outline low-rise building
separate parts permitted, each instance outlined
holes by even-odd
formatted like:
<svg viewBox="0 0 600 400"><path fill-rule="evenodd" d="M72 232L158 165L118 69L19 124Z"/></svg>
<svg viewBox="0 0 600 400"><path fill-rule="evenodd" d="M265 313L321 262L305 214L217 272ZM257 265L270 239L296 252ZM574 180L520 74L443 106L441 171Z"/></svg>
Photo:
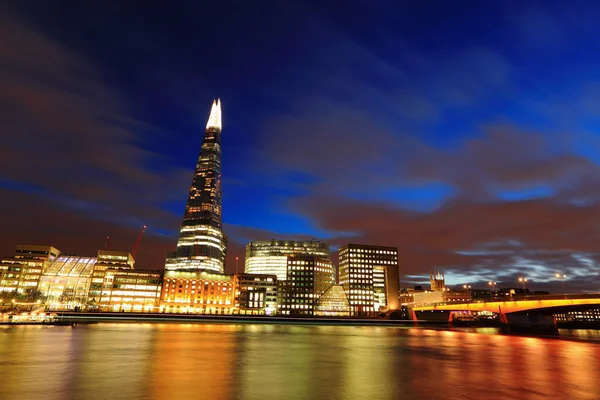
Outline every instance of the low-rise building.
<svg viewBox="0 0 600 400"><path fill-rule="evenodd" d="M245 315L274 315L277 311L277 279L276 275L255 274L240 273L233 276L234 288L234 305L237 310L233 312Z"/></svg>
<svg viewBox="0 0 600 400"><path fill-rule="evenodd" d="M158 312L162 285L161 277L162 275L161 271L141 270L134 270L114 268L110 268L103 271L103 282L99 299L95 305L99 311L132 312Z"/></svg>
<svg viewBox="0 0 600 400"><path fill-rule="evenodd" d="M91 280L97 259L97 257L59 256L42 274L39 286L39 290L44 298L47 306L49 310L77 310L86 308L89 294Z"/></svg>
<svg viewBox="0 0 600 400"><path fill-rule="evenodd" d="M39 285L42 273L60 254L59 250L51 246L17 244L13 257L4 257L0 263L0 303L15 299L24 301L31 300L40 300Z"/></svg>
<svg viewBox="0 0 600 400"><path fill-rule="evenodd" d="M235 309L234 300L234 288L232 276L201 271L165 271L160 302L160 312L169 313L204 314L234 314Z"/></svg>
<svg viewBox="0 0 600 400"><path fill-rule="evenodd" d="M350 305L344 289L341 285L332 285L317 301L314 310L314 316L339 317L350 316Z"/></svg>

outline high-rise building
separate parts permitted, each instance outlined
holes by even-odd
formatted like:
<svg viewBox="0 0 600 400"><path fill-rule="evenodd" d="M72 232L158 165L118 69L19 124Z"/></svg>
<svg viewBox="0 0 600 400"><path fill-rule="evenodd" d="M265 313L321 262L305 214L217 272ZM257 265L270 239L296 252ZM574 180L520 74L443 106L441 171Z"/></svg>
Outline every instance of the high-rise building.
<svg viewBox="0 0 600 400"><path fill-rule="evenodd" d="M221 135L222 125L220 100L215 100L212 105L199 157L196 166L185 210L176 252L167 258L166 270L201 270L210 272L223 273L226 253L227 239L222 230L221 149Z"/></svg>
<svg viewBox="0 0 600 400"><path fill-rule="evenodd" d="M277 276L278 281L286 280L287 268L287 257L291 255L313 255L321 258L330 259L330 247L328 243L313 240L309 241L287 241L273 240L251 242L246 247L245 272L253 274L269 274Z"/></svg>
<svg viewBox="0 0 600 400"><path fill-rule="evenodd" d="M340 283L344 288L350 304L352 315L366 315L385 310L399 309L399 285L398 252L396 247L391 247L353 244L349 244L339 249L339 269Z"/></svg>
<svg viewBox="0 0 600 400"><path fill-rule="evenodd" d="M335 270L329 258L322 258L312 255L292 255L287 258L287 273L286 280L281 283L278 289L282 292L277 294L280 301L278 305L280 313L284 315L309 316L314 315L316 305L323 294L335 284Z"/></svg>

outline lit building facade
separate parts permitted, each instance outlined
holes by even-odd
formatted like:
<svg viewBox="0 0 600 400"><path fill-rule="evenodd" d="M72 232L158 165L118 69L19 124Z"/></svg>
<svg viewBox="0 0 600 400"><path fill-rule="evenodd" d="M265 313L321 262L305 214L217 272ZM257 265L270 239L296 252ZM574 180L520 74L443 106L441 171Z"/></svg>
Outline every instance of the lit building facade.
<svg viewBox="0 0 600 400"><path fill-rule="evenodd" d="M160 296L162 287L161 272L157 271L110 268L103 271L103 282L99 299L96 306L99 311L130 312L158 312Z"/></svg>
<svg viewBox="0 0 600 400"><path fill-rule="evenodd" d="M234 287L232 275L215 274L204 271L165 271L163 281L159 312L170 313L203 314L234 314L235 309L234 298Z"/></svg>
<svg viewBox="0 0 600 400"><path fill-rule="evenodd" d="M446 287L441 291L425 291L413 292L412 297L412 304L415 306L422 306L440 303L457 302L468 302L472 300L472 298L470 290L454 290Z"/></svg>
<svg viewBox="0 0 600 400"><path fill-rule="evenodd" d="M98 251L97 260L91 278L89 294L88 296L92 306L98 306L102 296L102 291L105 285L105 271L110 268L126 270L133 270L135 262L130 252L114 250L102 249Z"/></svg>
<svg viewBox="0 0 600 400"><path fill-rule="evenodd" d="M245 268L245 273L277 275L277 280L282 281L286 279L287 271L287 257L291 255L307 255L316 256L321 258L330 259L330 247L328 243L317 241L294 241L268 240L266 241L257 241L249 243L246 247Z"/></svg>
<svg viewBox="0 0 600 400"><path fill-rule="evenodd" d="M596 308L581 310L574 311L570 311L557 314L555 316L558 323L591 324L596 325L600 325L600 309Z"/></svg>
<svg viewBox="0 0 600 400"><path fill-rule="evenodd" d="M44 297L47 307L51 310L68 310L81 309L86 307L90 288L91 280L97 260L97 257L59 256L42 274L39 286L39 290Z"/></svg>
<svg viewBox="0 0 600 400"><path fill-rule="evenodd" d="M367 315L386 310L394 310L399 308L399 284L398 255L397 248L393 247L351 244L339 248L339 283L343 286L349 301L352 315Z"/></svg>
<svg viewBox="0 0 600 400"><path fill-rule="evenodd" d="M234 303L236 310L233 312L245 315L274 315L277 311L277 277L274 275L264 275L240 273L233 276L234 288Z"/></svg>
<svg viewBox="0 0 600 400"><path fill-rule="evenodd" d="M350 305L343 286L339 285L332 285L317 301L314 310L314 315L316 316L339 317L350 316Z"/></svg>
<svg viewBox="0 0 600 400"><path fill-rule="evenodd" d="M222 124L220 99L213 102L200 153L196 166L183 218L176 253L168 256L166 263L166 270L196 270L219 273L224 273L227 240L222 230L221 145L221 136Z"/></svg>
<svg viewBox="0 0 600 400"><path fill-rule="evenodd" d="M443 272L438 271L434 273L430 274L430 287L431 291L436 291L440 292L445 291L446 286L445 283L445 277Z"/></svg>
<svg viewBox="0 0 600 400"><path fill-rule="evenodd" d="M314 256L301 255L287 256L287 270L285 282L278 289L282 291L280 295L279 313L283 315L302 316L310 316L314 315L315 307L319 298L335 283L335 271L331 261L327 258L322 258Z"/></svg>
<svg viewBox="0 0 600 400"><path fill-rule="evenodd" d="M0 304L12 299L27 300L38 300L40 296L38 289L42 273L60 254L59 250L51 246L21 244L16 246L15 252L13 257L4 257L0 263Z"/></svg>

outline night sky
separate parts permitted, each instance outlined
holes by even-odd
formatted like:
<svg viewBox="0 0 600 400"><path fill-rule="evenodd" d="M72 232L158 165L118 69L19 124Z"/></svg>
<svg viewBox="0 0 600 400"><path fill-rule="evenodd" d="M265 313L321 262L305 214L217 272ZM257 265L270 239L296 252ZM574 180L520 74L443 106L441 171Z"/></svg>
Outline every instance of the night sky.
<svg viewBox="0 0 600 400"><path fill-rule="evenodd" d="M110 234L112 248L131 250L143 224L149 225L136 257L138 268L162 269L166 252L173 251L212 99L220 97L223 104L223 212L225 233L229 236L228 271L232 272L248 241L275 238L328 240L334 249L347 242L398 246L402 287L418 284L435 268L445 270L449 283L484 287L492 279L501 287L518 287L517 276L529 277L531 290L561 290L554 273L567 273L567 290L600 290L600 2L444 1L189 1L157 2L107 1L95 2L27 1L3 2L0 11L0 255L10 255L17 243L51 244L68 254L94 255Z"/></svg>

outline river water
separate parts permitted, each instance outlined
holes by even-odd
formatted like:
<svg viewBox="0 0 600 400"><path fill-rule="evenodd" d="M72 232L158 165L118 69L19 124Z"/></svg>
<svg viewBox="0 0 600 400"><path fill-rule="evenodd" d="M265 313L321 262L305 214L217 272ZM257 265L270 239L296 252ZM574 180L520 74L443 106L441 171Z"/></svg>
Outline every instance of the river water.
<svg viewBox="0 0 600 400"><path fill-rule="evenodd" d="M573 340L521 337L472 332L380 327L204 324L129 324L104 323L74 327L0 326L0 399L158 399L429 399L564 399L573 400L600 399L600 342L596 340Z"/></svg>

